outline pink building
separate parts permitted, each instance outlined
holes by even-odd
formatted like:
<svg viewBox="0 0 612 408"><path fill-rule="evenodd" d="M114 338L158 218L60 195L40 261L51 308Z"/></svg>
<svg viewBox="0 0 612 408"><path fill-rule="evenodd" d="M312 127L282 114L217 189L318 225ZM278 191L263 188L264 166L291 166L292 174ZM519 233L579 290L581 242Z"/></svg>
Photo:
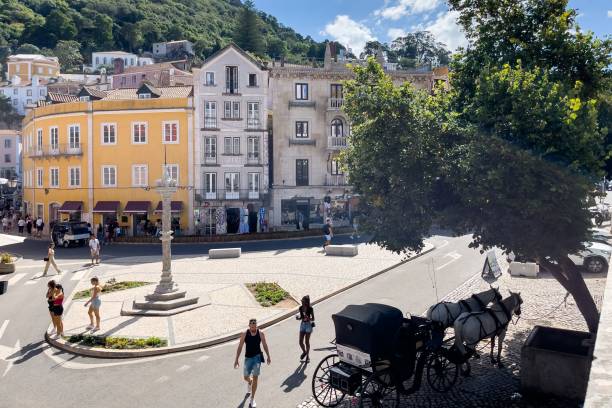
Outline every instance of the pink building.
<svg viewBox="0 0 612 408"><path fill-rule="evenodd" d="M193 85L193 75L188 70L188 66L187 61L175 61L173 62L166 62L147 65L124 68L122 64L115 64L115 73L112 78L112 89L133 88L138 88L146 80L156 87L185 86Z"/></svg>
<svg viewBox="0 0 612 408"><path fill-rule="evenodd" d="M20 178L21 172L21 135L20 131L7 129L0 130L0 177L9 179Z"/></svg>

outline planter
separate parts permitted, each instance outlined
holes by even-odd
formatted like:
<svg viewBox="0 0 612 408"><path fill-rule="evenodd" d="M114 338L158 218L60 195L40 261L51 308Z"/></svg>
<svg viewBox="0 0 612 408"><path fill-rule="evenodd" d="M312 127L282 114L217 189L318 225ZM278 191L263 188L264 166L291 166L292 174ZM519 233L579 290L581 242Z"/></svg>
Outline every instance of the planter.
<svg viewBox="0 0 612 408"><path fill-rule="evenodd" d="M586 393L593 351L590 333L540 326L535 326L521 349L521 387L524 393L529 393L541 395L542 393L575 400L583 400Z"/></svg>
<svg viewBox="0 0 612 408"><path fill-rule="evenodd" d="M15 263L0 263L0 275L14 273L16 269L16 267Z"/></svg>
<svg viewBox="0 0 612 408"><path fill-rule="evenodd" d="M511 275L514 276L537 277L539 272L539 265L535 263L529 262L515 262L510 263L509 270Z"/></svg>

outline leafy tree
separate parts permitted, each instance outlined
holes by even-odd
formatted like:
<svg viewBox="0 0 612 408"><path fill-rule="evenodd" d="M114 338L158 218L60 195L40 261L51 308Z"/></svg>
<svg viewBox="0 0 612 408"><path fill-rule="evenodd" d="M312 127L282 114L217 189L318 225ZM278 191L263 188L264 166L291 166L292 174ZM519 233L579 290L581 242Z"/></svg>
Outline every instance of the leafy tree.
<svg viewBox="0 0 612 408"><path fill-rule="evenodd" d="M607 131L602 122L609 108L611 44L573 30L575 13L564 0L515 2L507 0L450 0L451 7L460 12L460 20L472 45L453 63L452 91L426 95L415 91L408 85L396 88L372 59L366 67L355 67L356 77L347 83L344 106L352 123L351 144L345 155L350 181L362 196L363 226L373 234L373 241L395 251L419 250L433 222L450 227L458 233L473 232L472 247L484 250L496 247L538 260L574 298L591 332L597 330L598 312L582 276L567 255L578 251L589 238L591 225L587 198L594 178L598 175L606 153L604 141Z"/></svg>
<svg viewBox="0 0 612 408"><path fill-rule="evenodd" d="M264 55L265 51L261 29L260 19L255 10L252 0L247 0L244 4L240 15L234 36L234 40L236 44L245 50L250 51L257 55Z"/></svg>
<svg viewBox="0 0 612 408"><path fill-rule="evenodd" d="M74 22L70 17L66 10L53 9L46 18L46 19L42 34L46 37L45 45L50 46L55 46L56 42L60 40L71 40L76 38L78 30Z"/></svg>
<svg viewBox="0 0 612 408"><path fill-rule="evenodd" d="M286 42L280 39L276 38L272 38L268 41L267 48L267 54L273 58L287 57L286 56L288 52Z"/></svg>
<svg viewBox="0 0 612 408"><path fill-rule="evenodd" d="M12 129L17 129L20 125L21 120L22 118L14 109L9 98L3 95L0 95L0 125L7 128Z"/></svg>
<svg viewBox="0 0 612 408"><path fill-rule="evenodd" d="M429 31L418 31L416 32L407 34L403 37L399 37L392 42L389 48L402 63L402 67L407 68L404 64L407 64L412 67L427 65L448 65L450 61L450 51L447 50L445 45L436 41L434 36Z"/></svg>
<svg viewBox="0 0 612 408"><path fill-rule="evenodd" d="M16 55L17 54L40 54L41 52L40 48L32 44L26 43L21 45L15 50Z"/></svg>
<svg viewBox="0 0 612 408"><path fill-rule="evenodd" d="M360 56L361 59L365 59L370 56L375 56L379 49L381 49L385 53L389 51L389 47L386 43L382 43L378 41L374 40L375 41L367 41L364 47L364 49Z"/></svg>
<svg viewBox="0 0 612 408"><path fill-rule="evenodd" d="M125 47L131 52L135 51L143 44L144 40L142 33L138 25L130 23L125 23L120 30L121 35L123 39Z"/></svg>
<svg viewBox="0 0 612 408"><path fill-rule="evenodd" d="M61 68L65 71L69 71L79 67L83 62L83 57L80 52L79 47L79 43L73 40L67 41L60 40L57 44L53 51L58 58Z"/></svg>

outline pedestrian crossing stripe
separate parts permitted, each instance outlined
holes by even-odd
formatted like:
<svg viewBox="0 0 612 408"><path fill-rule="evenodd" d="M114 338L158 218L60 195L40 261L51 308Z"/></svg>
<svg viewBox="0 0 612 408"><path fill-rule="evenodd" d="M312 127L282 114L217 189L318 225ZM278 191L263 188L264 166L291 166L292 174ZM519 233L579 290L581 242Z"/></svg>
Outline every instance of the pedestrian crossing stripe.
<svg viewBox="0 0 612 408"><path fill-rule="evenodd" d="M8 284L10 285L14 285L24 277L26 276L26 273L18 273L16 274L8 280Z"/></svg>

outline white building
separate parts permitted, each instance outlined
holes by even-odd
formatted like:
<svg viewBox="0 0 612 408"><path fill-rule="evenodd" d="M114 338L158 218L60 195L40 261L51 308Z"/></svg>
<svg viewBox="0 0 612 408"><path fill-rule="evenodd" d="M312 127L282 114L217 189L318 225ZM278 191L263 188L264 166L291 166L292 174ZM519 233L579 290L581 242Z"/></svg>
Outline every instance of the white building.
<svg viewBox="0 0 612 408"><path fill-rule="evenodd" d="M193 69L194 90L196 113L196 132L194 136L195 174L196 189L194 208L197 231L202 234L215 234L245 232L245 225L250 232L260 231L268 209L268 167L267 96L268 73L266 69L237 46L232 44L220 50L208 58L200 69Z"/></svg>
<svg viewBox="0 0 612 408"><path fill-rule="evenodd" d="M128 67L141 66L154 63L153 59L148 57L140 57L135 54L122 51L108 51L104 52L92 52L91 66L83 68L95 71L101 66L114 66L114 59L123 59L123 67Z"/></svg>
<svg viewBox="0 0 612 408"><path fill-rule="evenodd" d="M27 108L35 106L39 100L45 100L47 93L47 88L48 80L39 78L37 75L33 75L31 81L23 81L19 76L15 76L8 82L0 85L0 94L1 94L10 99L12 105L16 112L21 115L25 114Z"/></svg>
<svg viewBox="0 0 612 408"><path fill-rule="evenodd" d="M21 136L20 131L8 129L0 130L0 178L15 179L21 180Z"/></svg>

